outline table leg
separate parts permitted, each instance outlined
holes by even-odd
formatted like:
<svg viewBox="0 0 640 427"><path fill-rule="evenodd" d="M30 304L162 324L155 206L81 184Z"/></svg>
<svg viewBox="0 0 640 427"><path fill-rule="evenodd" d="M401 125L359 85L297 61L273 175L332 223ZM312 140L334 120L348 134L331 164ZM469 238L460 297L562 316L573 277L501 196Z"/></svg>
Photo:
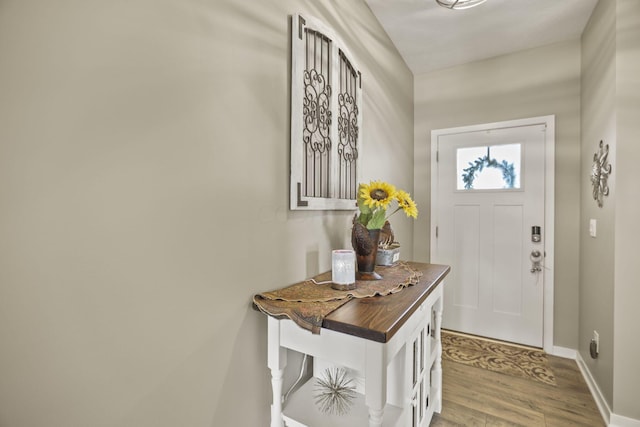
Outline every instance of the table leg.
<svg viewBox="0 0 640 427"><path fill-rule="evenodd" d="M280 346L280 321L272 317L268 317L268 366L271 371L271 375L273 402L271 406L271 420L270 427L283 427L282 407L283 385L283 379L284 369L287 363L286 353L286 349Z"/></svg>
<svg viewBox="0 0 640 427"><path fill-rule="evenodd" d="M369 427L381 427L384 413L384 407L386 403L387 379L387 369L383 346L379 343L371 341L367 341L366 346L365 383L365 402L369 410Z"/></svg>
<svg viewBox="0 0 640 427"><path fill-rule="evenodd" d="M282 399L283 377L284 369L271 369L272 379L271 377L272 386L273 402L271 406L271 427L283 427L282 409Z"/></svg>

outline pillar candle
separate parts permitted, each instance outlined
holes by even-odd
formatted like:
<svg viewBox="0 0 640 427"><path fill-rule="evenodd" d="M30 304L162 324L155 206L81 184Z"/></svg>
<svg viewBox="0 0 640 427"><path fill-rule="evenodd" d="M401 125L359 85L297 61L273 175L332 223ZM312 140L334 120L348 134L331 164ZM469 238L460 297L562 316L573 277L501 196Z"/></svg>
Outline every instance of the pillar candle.
<svg viewBox="0 0 640 427"><path fill-rule="evenodd" d="M343 249L332 251L332 282L339 285L347 285L355 283L355 253L353 250Z"/></svg>

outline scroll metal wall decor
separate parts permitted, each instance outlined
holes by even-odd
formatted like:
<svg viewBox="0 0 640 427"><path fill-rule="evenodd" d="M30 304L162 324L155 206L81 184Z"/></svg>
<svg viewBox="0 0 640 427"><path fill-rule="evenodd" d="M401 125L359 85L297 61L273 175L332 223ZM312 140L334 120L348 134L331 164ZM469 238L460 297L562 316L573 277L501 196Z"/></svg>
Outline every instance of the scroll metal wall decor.
<svg viewBox="0 0 640 427"><path fill-rule="evenodd" d="M603 198L609 194L608 179L612 169L611 165L608 163L609 145L603 145L602 139L599 144L599 149L594 153L593 160L592 170L590 179L592 184L593 193L593 197L599 207L603 207Z"/></svg>
<svg viewBox="0 0 640 427"><path fill-rule="evenodd" d="M291 156L290 209L323 210L353 210L356 206L359 166L360 142L362 138L362 76L345 46L332 30L314 18L294 15L292 26L291 97Z"/></svg>

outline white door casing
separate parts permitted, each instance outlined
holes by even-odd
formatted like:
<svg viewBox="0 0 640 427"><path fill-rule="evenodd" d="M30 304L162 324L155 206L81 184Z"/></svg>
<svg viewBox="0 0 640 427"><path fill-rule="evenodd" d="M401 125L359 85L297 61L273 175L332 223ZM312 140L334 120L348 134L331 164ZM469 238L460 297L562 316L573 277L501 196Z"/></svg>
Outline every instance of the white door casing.
<svg viewBox="0 0 640 427"><path fill-rule="evenodd" d="M444 327L465 332L544 348L551 353L553 346L553 225L554 116L536 118L432 131L432 169L431 262L451 265L452 269L445 292ZM492 190L465 189L456 170L456 151L461 148L487 146L498 147L514 143L521 144L521 185L518 189ZM531 272L533 250L542 253L542 272ZM531 242L531 226L541 226L541 242Z"/></svg>

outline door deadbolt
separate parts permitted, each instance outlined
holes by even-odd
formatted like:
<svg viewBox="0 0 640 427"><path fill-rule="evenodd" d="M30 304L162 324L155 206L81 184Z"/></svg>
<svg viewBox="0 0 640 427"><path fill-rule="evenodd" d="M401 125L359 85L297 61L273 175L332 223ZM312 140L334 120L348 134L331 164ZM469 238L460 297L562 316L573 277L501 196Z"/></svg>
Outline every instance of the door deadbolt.
<svg viewBox="0 0 640 427"><path fill-rule="evenodd" d="M531 238L532 242L537 243L541 242L541 227L539 226L532 226L531 234Z"/></svg>

